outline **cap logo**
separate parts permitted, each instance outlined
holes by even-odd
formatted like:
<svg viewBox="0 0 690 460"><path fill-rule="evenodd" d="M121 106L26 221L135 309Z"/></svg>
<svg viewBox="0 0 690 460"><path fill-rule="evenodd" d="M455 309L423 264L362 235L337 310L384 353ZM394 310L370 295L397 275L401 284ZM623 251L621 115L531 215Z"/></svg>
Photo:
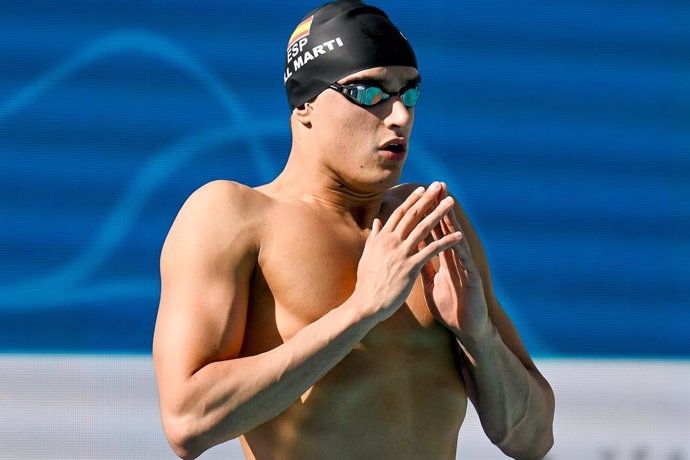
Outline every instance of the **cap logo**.
<svg viewBox="0 0 690 460"><path fill-rule="evenodd" d="M301 22L296 28L290 37L289 42L287 48L288 49L296 42L300 39L308 36L310 32L311 25L314 17L314 14Z"/></svg>

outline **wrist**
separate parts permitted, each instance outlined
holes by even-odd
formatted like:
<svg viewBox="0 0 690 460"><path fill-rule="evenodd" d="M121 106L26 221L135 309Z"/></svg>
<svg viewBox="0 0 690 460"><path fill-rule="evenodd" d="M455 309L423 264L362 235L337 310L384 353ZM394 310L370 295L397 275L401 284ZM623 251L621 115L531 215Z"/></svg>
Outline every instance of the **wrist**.
<svg viewBox="0 0 690 460"><path fill-rule="evenodd" d="M471 364L475 367L477 366L477 358L484 353L487 348L491 348L500 337L497 330L491 321L487 320L484 326L475 330L470 334L463 330L454 333L458 345L462 351L466 356Z"/></svg>
<svg viewBox="0 0 690 460"><path fill-rule="evenodd" d="M373 319L379 322L386 318L381 315L385 307L372 296L360 293L356 288L350 297L343 304L356 313L358 320L363 321L369 319Z"/></svg>
<svg viewBox="0 0 690 460"><path fill-rule="evenodd" d="M491 342L498 336L498 332L493 323L488 319L483 326L478 328L474 328L470 331L463 329L458 333L454 334L457 340L468 346L473 346Z"/></svg>
<svg viewBox="0 0 690 460"><path fill-rule="evenodd" d="M492 336L493 334L497 332L493 323L487 315L483 320L475 321L472 327L461 327L457 329L454 328L452 331L457 340L463 342L481 342L486 340Z"/></svg>

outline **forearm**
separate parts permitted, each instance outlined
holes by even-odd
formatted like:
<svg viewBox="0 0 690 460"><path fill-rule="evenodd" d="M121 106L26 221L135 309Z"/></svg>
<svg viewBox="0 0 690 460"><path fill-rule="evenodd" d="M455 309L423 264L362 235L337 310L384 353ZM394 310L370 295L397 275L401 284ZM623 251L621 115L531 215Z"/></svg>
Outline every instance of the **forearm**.
<svg viewBox="0 0 690 460"><path fill-rule="evenodd" d="M301 395L346 356L381 319L375 314L367 314L351 299L303 329L279 347L258 355L211 363L195 372L185 383L176 423L182 433L177 451L181 456L193 458L212 446L236 437L279 415L298 399Z"/></svg>
<svg viewBox="0 0 690 460"><path fill-rule="evenodd" d="M476 406L483 428L493 443L509 456L519 459L543 458L553 444L553 431L554 397L548 382L535 370L527 369L503 342L496 329L491 325L481 337L473 338L463 337L458 341L460 352L465 354L462 367L463 375L474 396Z"/></svg>

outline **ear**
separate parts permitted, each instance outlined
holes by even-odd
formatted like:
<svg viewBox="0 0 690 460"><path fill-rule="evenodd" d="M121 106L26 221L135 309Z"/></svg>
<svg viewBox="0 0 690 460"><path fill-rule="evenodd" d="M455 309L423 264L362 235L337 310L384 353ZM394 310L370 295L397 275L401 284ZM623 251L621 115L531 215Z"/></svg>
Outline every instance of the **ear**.
<svg viewBox="0 0 690 460"><path fill-rule="evenodd" d="M311 127L311 118L313 115L313 106L308 102L304 104L293 109L292 113L295 119L299 122L306 127Z"/></svg>

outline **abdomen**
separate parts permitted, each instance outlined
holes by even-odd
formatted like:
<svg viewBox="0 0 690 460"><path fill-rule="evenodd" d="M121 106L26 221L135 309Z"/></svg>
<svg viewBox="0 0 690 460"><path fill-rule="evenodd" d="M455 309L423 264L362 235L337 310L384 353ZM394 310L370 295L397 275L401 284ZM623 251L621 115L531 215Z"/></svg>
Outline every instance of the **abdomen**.
<svg viewBox="0 0 690 460"><path fill-rule="evenodd" d="M454 338L437 323L420 324L405 304L399 312L373 329L353 351L280 416L245 435L246 444L256 459L364 458L431 459L454 458L458 432L464 418L467 402L465 388L456 365Z"/></svg>

